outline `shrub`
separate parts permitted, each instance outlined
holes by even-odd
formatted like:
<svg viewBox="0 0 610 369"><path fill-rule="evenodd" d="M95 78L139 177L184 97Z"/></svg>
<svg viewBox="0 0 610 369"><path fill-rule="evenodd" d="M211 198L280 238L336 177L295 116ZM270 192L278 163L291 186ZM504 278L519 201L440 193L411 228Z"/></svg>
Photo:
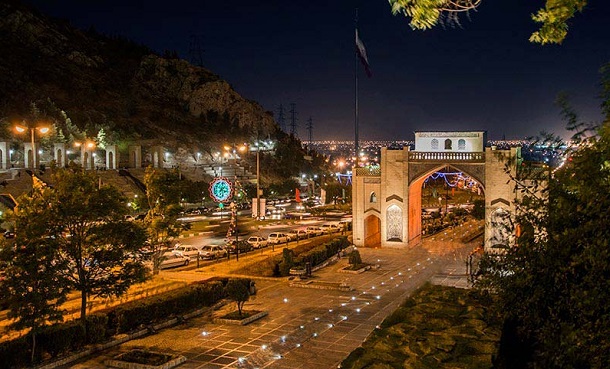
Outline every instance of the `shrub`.
<svg viewBox="0 0 610 369"><path fill-rule="evenodd" d="M72 321L62 324L55 324L45 328L44 330L37 335L37 346L39 351L48 353L53 358L65 353L82 348L86 343L86 339L85 328L80 321Z"/></svg>
<svg viewBox="0 0 610 369"><path fill-rule="evenodd" d="M108 319L108 315L98 314L93 314L86 317L86 340L87 344L93 344L103 342L110 337L109 333L107 329Z"/></svg>
<svg viewBox="0 0 610 369"><path fill-rule="evenodd" d="M229 280L225 288L226 294L229 299L236 302L238 311L240 316L242 315L242 309L245 302L249 300L250 295L249 291L250 281L249 279L229 279Z"/></svg>
<svg viewBox="0 0 610 369"><path fill-rule="evenodd" d="M287 248L284 248L282 252L282 260L280 264L279 265L279 275L282 276L288 276L291 268L293 267L295 263L294 258L294 251Z"/></svg>
<svg viewBox="0 0 610 369"><path fill-rule="evenodd" d="M30 358L31 338L27 335L10 341L5 341L0 343L0 369L22 368L27 367L30 363Z"/></svg>
<svg viewBox="0 0 610 369"><path fill-rule="evenodd" d="M37 357L56 357L65 353L83 348L87 344L103 342L112 335L131 331L144 325L153 324L174 315L183 314L204 306L211 306L225 297L224 285L228 284L226 280L206 283L196 283L183 288L142 300L130 302L111 309L88 316L86 322L86 331L79 321L72 321L47 327L37 334L38 352ZM30 364L30 347L31 337L27 335L17 339L0 343L0 369L18 368L25 367Z"/></svg>
<svg viewBox="0 0 610 369"><path fill-rule="evenodd" d="M180 315L203 306L210 306L217 302L224 297L224 286L222 281L215 281L210 283L189 285L185 288L154 296L148 299L133 302L122 305L117 308L112 318L116 327L116 333L125 333L133 330L143 325L153 324L163 320L170 316Z"/></svg>
<svg viewBox="0 0 610 369"><path fill-rule="evenodd" d="M351 252L349 256L349 264L354 265L360 265L362 264L362 260L360 254L358 250L355 250Z"/></svg>

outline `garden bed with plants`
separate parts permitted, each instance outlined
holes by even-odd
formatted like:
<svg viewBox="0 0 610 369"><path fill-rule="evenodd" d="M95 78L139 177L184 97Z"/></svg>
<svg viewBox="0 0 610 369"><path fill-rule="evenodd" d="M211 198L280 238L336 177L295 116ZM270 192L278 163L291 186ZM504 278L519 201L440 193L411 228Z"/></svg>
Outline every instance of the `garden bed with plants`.
<svg viewBox="0 0 610 369"><path fill-rule="evenodd" d="M107 365L114 368L127 369L169 369L179 365L186 361L186 357L179 355L172 355L156 352L136 349L119 355L114 358L103 362Z"/></svg>
<svg viewBox="0 0 610 369"><path fill-rule="evenodd" d="M338 270L340 272L345 273L358 274L370 269L370 265L362 261L359 251L355 248L349 254L349 265Z"/></svg>
<svg viewBox="0 0 610 369"><path fill-rule="evenodd" d="M213 319L214 323L223 324L246 325L264 317L268 315L268 311L248 310L243 310L240 315L238 311L233 311L227 314L221 316L217 318Z"/></svg>
<svg viewBox="0 0 610 369"><path fill-rule="evenodd" d="M291 249L284 248L281 255L272 256L257 263L248 265L233 272L235 274L268 277L285 277L290 275L290 270L304 270L306 263L310 263L310 266L314 269L329 259L336 256L349 245L347 237L343 236L339 236L329 241L318 243L310 243L299 245Z"/></svg>
<svg viewBox="0 0 610 369"><path fill-rule="evenodd" d="M262 318L268 314L266 311L248 310L244 310L244 305L249 299L252 294L256 293L255 287L250 279L232 278L226 282L225 290L227 299L234 301L237 309L214 319L214 323L226 324L245 325Z"/></svg>
<svg viewBox="0 0 610 369"><path fill-rule="evenodd" d="M376 368L475 368L492 368L492 361L500 337L501 327L500 320L491 316L487 310L488 302L481 299L473 291L428 284L414 293L373 332L361 346L355 350L342 362L341 367L345 369Z"/></svg>

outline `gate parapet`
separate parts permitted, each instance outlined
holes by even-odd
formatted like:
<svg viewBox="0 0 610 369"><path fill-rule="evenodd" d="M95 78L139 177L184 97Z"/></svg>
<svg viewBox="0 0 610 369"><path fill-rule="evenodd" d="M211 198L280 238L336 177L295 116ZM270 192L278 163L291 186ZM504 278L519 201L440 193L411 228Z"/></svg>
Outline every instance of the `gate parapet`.
<svg viewBox="0 0 610 369"><path fill-rule="evenodd" d="M381 176L381 169L378 165L374 167L360 167L355 169L356 175L358 176L362 176L377 177Z"/></svg>
<svg viewBox="0 0 610 369"><path fill-rule="evenodd" d="M419 162L434 161L470 163L485 163L485 152L426 152L408 151L408 158L409 162ZM357 168L360 169L365 169L363 168Z"/></svg>

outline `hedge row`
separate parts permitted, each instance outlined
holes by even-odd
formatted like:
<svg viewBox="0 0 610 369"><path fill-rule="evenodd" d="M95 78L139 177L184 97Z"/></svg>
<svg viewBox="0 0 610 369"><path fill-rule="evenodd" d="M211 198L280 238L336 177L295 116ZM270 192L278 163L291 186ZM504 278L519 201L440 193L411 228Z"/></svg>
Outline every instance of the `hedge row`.
<svg viewBox="0 0 610 369"><path fill-rule="evenodd" d="M316 247L301 254L298 254L294 264L304 266L308 261L312 267L319 265L330 258L338 254L338 252L350 245L346 237L342 236L333 240L329 242Z"/></svg>
<svg viewBox="0 0 610 369"><path fill-rule="evenodd" d="M196 283L174 291L127 303L105 311L100 311L86 317L85 328L79 319L46 327L36 335L36 354L34 359L36 363L57 357L64 354L82 349L87 345L105 342L115 334L125 333L166 320L168 317L182 315L202 307L213 305L226 296L224 289L227 280L220 280L207 283ZM31 354L32 340L31 333L17 339L0 343L0 369L24 368L31 364Z"/></svg>

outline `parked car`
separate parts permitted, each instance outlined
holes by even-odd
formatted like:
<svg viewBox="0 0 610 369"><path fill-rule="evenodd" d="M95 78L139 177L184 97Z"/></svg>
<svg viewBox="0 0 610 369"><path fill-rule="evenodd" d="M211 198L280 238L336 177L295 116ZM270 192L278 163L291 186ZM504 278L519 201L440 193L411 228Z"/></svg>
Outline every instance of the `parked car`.
<svg viewBox="0 0 610 369"><path fill-rule="evenodd" d="M239 240L237 244L239 244L237 248L236 245L235 240L233 240L228 242L226 247L228 251L229 252L233 254L237 254L237 250L239 247L239 252L240 254L245 253L252 250L254 248L245 240Z"/></svg>
<svg viewBox="0 0 610 369"><path fill-rule="evenodd" d="M17 237L16 236L15 232L7 230L7 231L4 232L4 237L8 239L13 238Z"/></svg>
<svg viewBox="0 0 610 369"><path fill-rule="evenodd" d="M206 245L201 248L200 258L205 259L214 259L219 258L226 257L228 254L227 250L221 246L217 245Z"/></svg>
<svg viewBox="0 0 610 369"><path fill-rule="evenodd" d="M324 232L320 227L316 226L308 226L306 230L309 234L311 236L318 236L323 234Z"/></svg>
<svg viewBox="0 0 610 369"><path fill-rule="evenodd" d="M291 230L286 233L288 235L289 241L292 241L306 239L310 236L309 235L307 231L303 229L299 229L297 230Z"/></svg>
<svg viewBox="0 0 610 369"><path fill-rule="evenodd" d="M194 246L188 245L177 244L172 252L176 253L180 253L191 258L197 258L197 257L200 253L200 249Z"/></svg>
<svg viewBox="0 0 610 369"><path fill-rule="evenodd" d="M325 234L338 232L341 230L338 224L330 223L325 223L327 224L322 224L320 227Z"/></svg>
<svg viewBox="0 0 610 369"><path fill-rule="evenodd" d="M275 233L271 233L268 237L267 240L269 244L277 244L284 243L288 242L288 237L285 233L273 232Z"/></svg>
<svg viewBox="0 0 610 369"><path fill-rule="evenodd" d="M181 266L185 266L189 264L190 260L188 256L183 255L179 253L169 252L163 254L161 258L161 262L158 269L164 269Z"/></svg>
<svg viewBox="0 0 610 369"><path fill-rule="evenodd" d="M248 243L255 249L266 247L268 246L268 242L264 237L258 236L251 236L247 239L247 243Z"/></svg>

